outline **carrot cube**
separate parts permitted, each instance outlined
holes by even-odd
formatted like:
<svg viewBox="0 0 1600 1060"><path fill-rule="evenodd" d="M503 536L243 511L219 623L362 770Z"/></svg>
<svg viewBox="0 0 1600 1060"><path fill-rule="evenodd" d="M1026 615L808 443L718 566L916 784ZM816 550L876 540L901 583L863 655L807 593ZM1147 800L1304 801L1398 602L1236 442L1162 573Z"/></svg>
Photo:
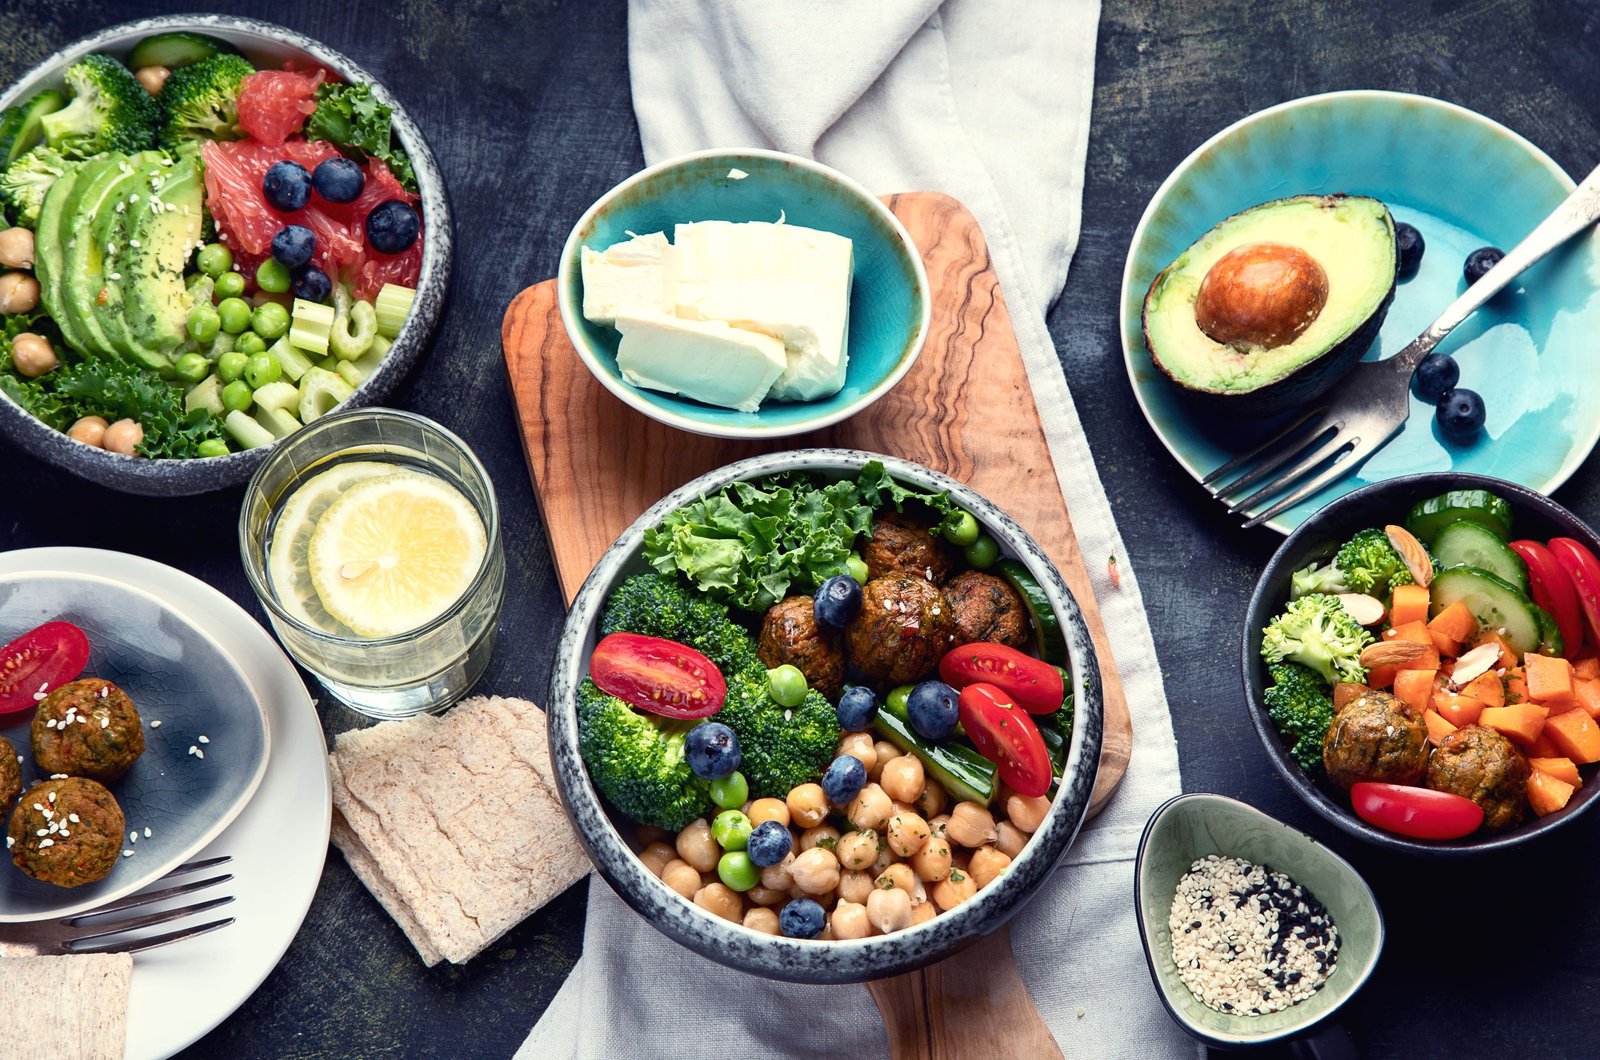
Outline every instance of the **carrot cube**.
<svg viewBox="0 0 1600 1060"><path fill-rule="evenodd" d="M1411 706L1419 712L1429 709L1433 697L1434 681L1437 671L1407 669L1396 673L1394 685L1394 694L1401 702Z"/></svg>
<svg viewBox="0 0 1600 1060"><path fill-rule="evenodd" d="M1563 755L1579 765L1600 761L1600 728L1585 710L1571 710L1550 719L1545 728L1552 741L1561 751Z"/></svg>
<svg viewBox="0 0 1600 1060"><path fill-rule="evenodd" d="M1412 584L1394 587L1390 615L1391 624L1395 626L1409 625L1414 622L1426 624L1430 600L1429 589L1421 585Z"/></svg>
<svg viewBox="0 0 1600 1060"><path fill-rule="evenodd" d="M1537 815L1544 816L1561 809L1567 804L1575 790L1575 786L1547 773L1535 771L1528 778L1526 791L1529 804Z"/></svg>
<svg viewBox="0 0 1600 1060"><path fill-rule="evenodd" d="M1430 627L1429 632L1435 649L1443 659L1458 656L1461 652L1461 642L1451 638Z"/></svg>
<svg viewBox="0 0 1600 1060"><path fill-rule="evenodd" d="M1429 740L1437 746L1446 737L1451 733L1457 731L1457 727L1445 719L1435 710L1429 709L1423 712L1423 719L1427 729Z"/></svg>
<svg viewBox="0 0 1600 1060"><path fill-rule="evenodd" d="M1541 733L1539 738L1523 750L1528 758L1551 758L1564 757L1564 753L1559 749L1548 733Z"/></svg>
<svg viewBox="0 0 1600 1060"><path fill-rule="evenodd" d="M1434 696L1432 703L1433 709L1449 722L1458 728L1480 723L1480 717L1485 708L1480 701L1470 698L1442 691Z"/></svg>
<svg viewBox="0 0 1600 1060"><path fill-rule="evenodd" d="M1382 689L1391 686L1398 671L1397 667L1393 665L1383 665L1368 669L1366 685L1372 689Z"/></svg>
<svg viewBox="0 0 1600 1060"><path fill-rule="evenodd" d="M1461 688L1460 694L1480 700L1485 706L1495 707L1504 706L1506 700L1504 682L1495 672L1489 671L1472 680Z"/></svg>
<svg viewBox="0 0 1600 1060"><path fill-rule="evenodd" d="M1516 653L1505 639L1495 631L1488 631L1479 636L1474 646L1489 643L1494 643L1499 647L1500 656L1496 665L1501 668L1509 669L1518 665Z"/></svg>
<svg viewBox="0 0 1600 1060"><path fill-rule="evenodd" d="M1600 680L1587 680L1580 682L1577 686L1577 703L1594 718L1600 719Z"/></svg>
<svg viewBox="0 0 1600 1060"><path fill-rule="evenodd" d="M1508 702L1520 702L1528 700L1529 696L1525 675L1521 667L1506 671L1505 684Z"/></svg>
<svg viewBox="0 0 1600 1060"><path fill-rule="evenodd" d="M1465 603L1458 600L1442 610L1427 623L1430 631L1440 634L1458 643L1463 643L1472 637L1477 628L1476 619Z"/></svg>
<svg viewBox="0 0 1600 1060"><path fill-rule="evenodd" d="M1531 745L1546 727L1548 713L1545 707L1532 704L1517 704L1498 708L1482 708L1477 723L1500 732L1519 746ZM1597 751L1600 751L1600 728L1595 728ZM1560 735L1551 734L1560 747ZM1593 721L1584 714L1583 718L1593 726Z"/></svg>
<svg viewBox="0 0 1600 1060"><path fill-rule="evenodd" d="M1575 678L1579 680L1591 680L1600 679L1600 658L1589 656L1573 661Z"/></svg>
<svg viewBox="0 0 1600 1060"><path fill-rule="evenodd" d="M1530 757L1528 761L1531 768L1559 779L1575 787L1581 786L1582 778L1575 763L1564 757Z"/></svg>
<svg viewBox="0 0 1600 1060"><path fill-rule="evenodd" d="M1570 706L1575 700L1573 666L1564 658L1527 653L1524 658L1524 662L1529 698L1535 702L1552 706Z"/></svg>

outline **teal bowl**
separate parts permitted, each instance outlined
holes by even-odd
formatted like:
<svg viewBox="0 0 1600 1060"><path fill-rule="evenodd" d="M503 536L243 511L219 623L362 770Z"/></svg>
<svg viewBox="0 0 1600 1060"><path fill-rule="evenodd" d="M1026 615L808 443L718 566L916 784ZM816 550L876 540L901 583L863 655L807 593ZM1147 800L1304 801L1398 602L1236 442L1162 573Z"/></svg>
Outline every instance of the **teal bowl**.
<svg viewBox="0 0 1600 1060"><path fill-rule="evenodd" d="M676 157L644 169L607 192L581 217L564 246L558 274L558 299L563 325L581 360L600 382L626 404L657 421L692 433L744 440L782 437L823 428L861 411L893 387L911 367L923 346L930 320L929 285L921 257L907 230L882 202L855 181L815 161L778 152L750 149L705 151ZM591 324L582 314L581 248L602 249L635 233L670 232L675 224L706 220L775 221L781 217L794 224L836 233L853 241L854 272L850 296L847 375L843 389L833 396L807 402L768 402L755 412L739 412L624 383L615 359L620 336L613 328Z"/></svg>
<svg viewBox="0 0 1600 1060"><path fill-rule="evenodd" d="M1246 117L1199 146L1158 189L1134 234L1121 291L1121 333L1128 375L1141 409L1164 445L1196 480L1265 439L1273 421L1251 426L1198 411L1152 362L1139 325L1143 299L1153 277L1216 222L1251 205L1303 192L1368 194L1387 203L1397 222L1410 222L1421 231L1427 247L1418 274L1400 284L1367 361L1394 354L1424 330L1466 288L1461 269L1467 253L1486 244L1509 250L1569 194L1576 184L1554 161L1520 135L1470 110L1429 97L1378 91L1345 91L1293 100ZM1286 534L1329 501L1364 485L1424 471L1499 476L1548 495L1574 472L1600 439L1600 376L1593 371L1593 336L1600 332L1600 235L1591 231L1553 253L1448 336L1439 349L1458 359L1462 386L1481 393L1488 409L1485 431L1476 442L1461 446L1444 439L1435 428L1434 407L1412 395L1410 416L1402 431L1354 473L1269 522Z"/></svg>

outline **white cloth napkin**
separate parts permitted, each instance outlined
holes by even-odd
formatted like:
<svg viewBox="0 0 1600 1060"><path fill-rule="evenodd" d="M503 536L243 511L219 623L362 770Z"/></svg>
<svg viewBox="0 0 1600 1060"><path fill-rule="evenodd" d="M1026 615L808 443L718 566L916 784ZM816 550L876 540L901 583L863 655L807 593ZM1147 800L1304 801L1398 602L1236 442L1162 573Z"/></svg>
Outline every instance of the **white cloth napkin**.
<svg viewBox="0 0 1600 1060"><path fill-rule="evenodd" d="M1061 291L1077 238L1092 94L1098 0L764 0L760 3L707 0L630 0L629 23L632 92L647 160L710 147L768 147L815 157L882 193L938 189L963 200L982 224L1013 319L1068 508L1092 577L1133 716L1135 740L1130 770L1107 809L1083 830L1062 868L1014 923L1013 944L1029 992L1067 1056L1136 1057L1198 1055L1159 1004L1143 958L1134 914L1132 861L1143 825L1157 804L1180 790L1176 750L1156 656L1134 572L1130 568L1046 325L1044 312ZM731 971L676 946L634 914L597 878L591 881L584 954L523 1047L518 1058L604 1057L666 1051L685 1057L885 1055L888 1047L876 1009L864 988L781 985ZM1111 586L1102 556L1118 556L1121 588Z"/></svg>

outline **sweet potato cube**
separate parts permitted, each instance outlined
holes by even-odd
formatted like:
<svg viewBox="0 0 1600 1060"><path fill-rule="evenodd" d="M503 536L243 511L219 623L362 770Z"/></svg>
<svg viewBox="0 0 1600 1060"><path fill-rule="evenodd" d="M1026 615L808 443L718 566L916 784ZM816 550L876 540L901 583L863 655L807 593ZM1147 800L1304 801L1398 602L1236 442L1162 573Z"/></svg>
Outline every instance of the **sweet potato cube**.
<svg viewBox="0 0 1600 1060"><path fill-rule="evenodd" d="M1526 747L1536 741L1546 726L1547 708L1533 704L1516 704L1497 708L1483 708L1479 715L1478 724L1495 729L1521 747ZM1596 728L1597 749L1600 749L1600 728ZM1552 733L1552 737L1560 747L1560 738ZM1585 713L1584 718L1594 725Z"/></svg>
<svg viewBox="0 0 1600 1060"><path fill-rule="evenodd" d="M1437 674L1437 670L1415 670L1410 669L1397 672L1394 684L1394 694L1401 702L1411 706L1420 712L1430 708L1434 690L1434 680Z"/></svg>
<svg viewBox="0 0 1600 1060"><path fill-rule="evenodd" d="M1536 771L1545 773L1576 787L1582 786L1582 778L1575 763L1564 757L1529 757L1529 766Z"/></svg>
<svg viewBox="0 0 1600 1060"><path fill-rule="evenodd" d="M1372 690L1364 684L1345 682L1338 682L1333 686L1332 695L1332 701L1335 711L1340 710L1363 693Z"/></svg>
<svg viewBox="0 0 1600 1060"><path fill-rule="evenodd" d="M1443 659L1458 656L1461 652L1461 642L1445 635L1436 630L1430 628L1429 632L1435 649Z"/></svg>
<svg viewBox="0 0 1600 1060"><path fill-rule="evenodd" d="M1500 657L1496 665L1501 668L1510 669L1518 665L1517 657L1515 652L1507 641L1496 631L1491 630L1481 634L1475 642L1474 646L1486 643L1494 643L1499 647Z"/></svg>
<svg viewBox="0 0 1600 1060"><path fill-rule="evenodd" d="M1518 702L1527 701L1529 697L1525 675L1521 667L1508 670L1505 679L1506 694L1508 702Z"/></svg>
<svg viewBox="0 0 1600 1060"><path fill-rule="evenodd" d="M1425 622L1414 620L1407 622L1394 624L1390 630L1386 631L1383 635L1385 639L1408 641L1431 647L1433 642Z"/></svg>
<svg viewBox="0 0 1600 1060"><path fill-rule="evenodd" d="M1447 736L1451 733L1457 731L1457 727L1445 719L1435 710L1429 709L1424 711L1423 717L1427 730L1429 740L1437 746Z"/></svg>
<svg viewBox="0 0 1600 1060"><path fill-rule="evenodd" d="M1600 680L1588 680L1577 683L1577 703L1594 718L1600 719Z"/></svg>
<svg viewBox="0 0 1600 1060"><path fill-rule="evenodd" d="M1575 790L1575 786L1547 773L1535 771L1529 777L1526 788L1529 805L1538 816L1544 816L1562 809L1568 802Z"/></svg>
<svg viewBox="0 0 1600 1060"><path fill-rule="evenodd" d="M1506 701L1505 688L1502 678L1491 670L1470 681L1460 689L1460 694L1477 699L1486 706L1493 707L1504 706Z"/></svg>
<svg viewBox="0 0 1600 1060"><path fill-rule="evenodd" d="M1398 671L1397 667L1393 665L1383 665L1368 669L1366 685L1370 689L1383 689L1391 686Z"/></svg>
<svg viewBox="0 0 1600 1060"><path fill-rule="evenodd" d="M1569 706L1576 700L1572 664L1564 658L1527 653L1524 657L1524 666L1528 688L1528 697L1535 702L1549 706Z"/></svg>
<svg viewBox="0 0 1600 1060"><path fill-rule="evenodd" d="M1600 761L1600 728L1585 710L1570 710L1549 719L1545 728L1552 741L1563 755L1579 765Z"/></svg>
<svg viewBox="0 0 1600 1060"><path fill-rule="evenodd" d="M1480 723L1481 712L1485 709L1481 701L1442 691L1434 696L1432 703L1433 709L1450 723L1458 728Z"/></svg>
<svg viewBox="0 0 1600 1060"><path fill-rule="evenodd" d="M1539 738L1523 750L1527 757L1551 758L1564 757L1563 753L1556 745L1548 733L1541 733Z"/></svg>
<svg viewBox="0 0 1600 1060"><path fill-rule="evenodd" d="M1394 587L1390 611L1390 623L1395 626L1407 625L1414 622L1426 624L1430 598L1429 590L1424 586L1411 584Z"/></svg>
<svg viewBox="0 0 1600 1060"><path fill-rule="evenodd" d="M1600 657L1591 656L1573 660L1575 678L1579 680L1591 680L1600 679Z"/></svg>
<svg viewBox="0 0 1600 1060"><path fill-rule="evenodd" d="M1467 605L1459 600L1442 610L1427 623L1430 631L1446 637L1458 643L1463 643L1472 638L1477 628L1476 620Z"/></svg>

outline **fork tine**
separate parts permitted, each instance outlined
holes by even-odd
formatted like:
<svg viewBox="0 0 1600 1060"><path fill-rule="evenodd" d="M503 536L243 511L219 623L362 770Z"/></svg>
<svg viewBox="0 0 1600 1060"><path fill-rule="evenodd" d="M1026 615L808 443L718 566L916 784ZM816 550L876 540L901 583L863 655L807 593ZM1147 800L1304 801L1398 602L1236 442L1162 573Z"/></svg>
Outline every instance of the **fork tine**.
<svg viewBox="0 0 1600 1060"><path fill-rule="evenodd" d="M1292 435L1314 418L1325 414L1328 410L1328 406L1321 406L1305 413L1269 439L1250 451L1234 458L1212 472L1201 480L1201 485L1206 486L1218 479L1248 464Z"/></svg>
<svg viewBox="0 0 1600 1060"><path fill-rule="evenodd" d="M1248 487L1265 478L1295 458L1322 444L1344 427L1342 421L1322 426L1305 439L1287 447L1281 452L1228 484L1213 488L1213 496L1219 500Z"/></svg>
<svg viewBox="0 0 1600 1060"><path fill-rule="evenodd" d="M231 862L231 855L223 855L190 862L181 865L166 874L162 879L170 879L183 875L201 871Z"/></svg>
<svg viewBox="0 0 1600 1060"><path fill-rule="evenodd" d="M1337 479L1351 475L1378 446L1374 445L1367 446L1359 443L1349 453L1338 456L1331 467L1286 498L1276 503L1258 515L1252 517L1243 524L1243 528L1249 529L1262 524L1324 489Z"/></svg>
<svg viewBox="0 0 1600 1060"><path fill-rule="evenodd" d="M65 918L58 922L68 927L93 926L89 922L104 915L158 902L188 894L230 881L234 878L230 872L211 878L149 892L134 894L87 913Z"/></svg>
<svg viewBox="0 0 1600 1060"><path fill-rule="evenodd" d="M123 943L112 943L99 947L71 951L75 953L93 954L102 953L137 953L202 935L228 926L235 922L235 918L230 917L190 928L179 929L159 935Z"/></svg>
<svg viewBox="0 0 1600 1060"><path fill-rule="evenodd" d="M1228 509L1229 515L1247 511L1277 494L1289 489L1340 451L1360 441L1350 437L1341 431L1300 460L1289 470L1275 477L1260 489L1244 499L1230 505Z"/></svg>
<svg viewBox="0 0 1600 1060"><path fill-rule="evenodd" d="M107 923L98 931L70 939L63 943L64 948L79 953L79 945L112 936L123 934L190 916L233 902L235 897L229 895L196 903L188 906L143 915L116 922Z"/></svg>

